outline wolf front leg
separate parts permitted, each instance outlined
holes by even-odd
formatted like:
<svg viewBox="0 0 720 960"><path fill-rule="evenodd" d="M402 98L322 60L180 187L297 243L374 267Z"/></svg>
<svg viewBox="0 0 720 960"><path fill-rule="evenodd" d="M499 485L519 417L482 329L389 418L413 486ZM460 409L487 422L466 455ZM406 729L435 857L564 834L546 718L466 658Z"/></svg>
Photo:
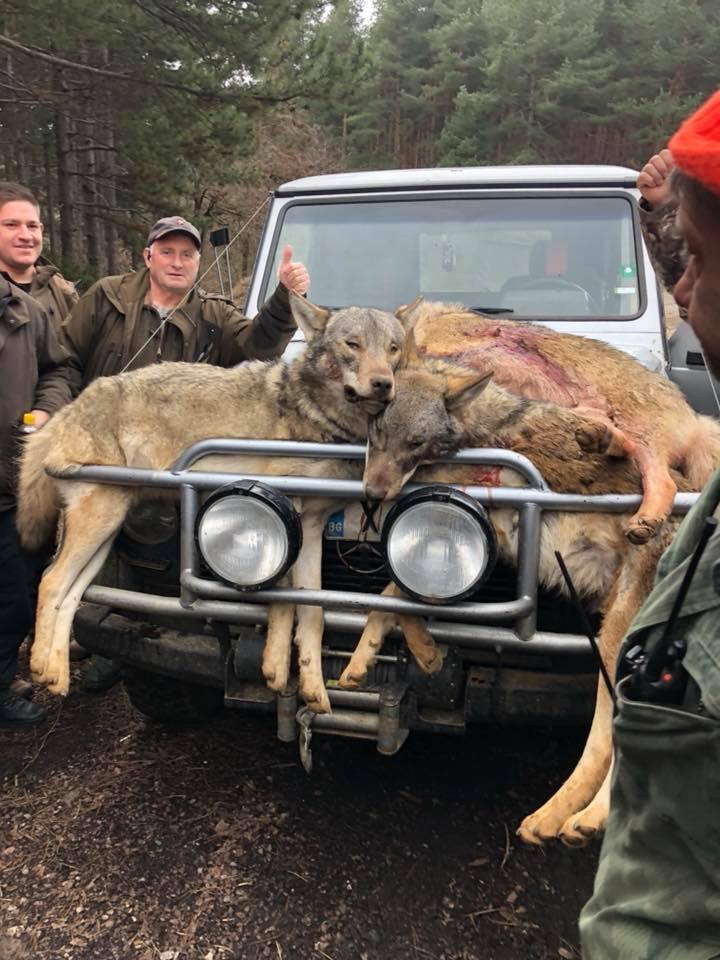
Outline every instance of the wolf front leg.
<svg viewBox="0 0 720 960"><path fill-rule="evenodd" d="M382 647L384 639L396 623L396 614L373 611L368 616L364 629L353 653L339 680L339 685L346 689L355 689L365 682L369 669L373 666L376 657ZM382 592L382 596L395 596L402 595L396 585L391 582Z"/></svg>
<svg viewBox="0 0 720 960"><path fill-rule="evenodd" d="M269 606L268 610L267 631L262 660L262 672L268 687L277 692L283 692L287 687L289 675L295 605L286 603L276 603ZM286 586L291 582L289 577L284 577L279 583Z"/></svg>
<svg viewBox="0 0 720 960"><path fill-rule="evenodd" d="M402 631L408 648L420 669L427 674L437 672L442 666L442 655L422 618L398 614L387 614L374 610L368 617L366 625L350 660L339 681L340 686L349 689L355 689L365 682L368 671L373 665L385 638L396 622ZM406 595L395 583L389 583L381 595L401 598Z"/></svg>
<svg viewBox="0 0 720 960"><path fill-rule="evenodd" d="M323 611L321 607L298 604L295 642L298 648L299 668L299 690L309 708L318 713L331 713L331 708L322 673ZM292 570L293 583L296 588L321 589L322 536L327 518L337 507L335 503L306 501L307 505L302 511L303 533L303 544Z"/></svg>

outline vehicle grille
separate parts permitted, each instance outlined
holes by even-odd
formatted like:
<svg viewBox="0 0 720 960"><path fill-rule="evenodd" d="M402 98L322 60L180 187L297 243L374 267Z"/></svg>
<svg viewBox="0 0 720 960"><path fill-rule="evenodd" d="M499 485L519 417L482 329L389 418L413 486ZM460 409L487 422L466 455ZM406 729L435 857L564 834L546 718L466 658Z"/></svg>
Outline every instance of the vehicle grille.
<svg viewBox="0 0 720 960"><path fill-rule="evenodd" d="M357 543L353 541L325 540L323 547L322 578L323 588L380 594L390 580L388 570L376 545L369 543ZM562 633L584 633L580 619L571 604L556 592L540 589L538 599L538 630ZM516 598L516 573L510 565L499 563L488 580L469 599L476 602L504 602ZM590 619L596 632L599 626L599 617L593 614Z"/></svg>

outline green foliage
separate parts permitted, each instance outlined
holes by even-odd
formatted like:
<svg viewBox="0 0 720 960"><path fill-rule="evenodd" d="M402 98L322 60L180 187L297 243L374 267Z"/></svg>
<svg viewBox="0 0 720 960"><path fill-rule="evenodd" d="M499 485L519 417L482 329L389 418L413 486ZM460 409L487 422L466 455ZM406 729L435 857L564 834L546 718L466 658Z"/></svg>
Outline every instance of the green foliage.
<svg viewBox="0 0 720 960"><path fill-rule="evenodd" d="M184 214L206 229L229 211L252 212L262 192L282 178L339 168L547 162L605 162L637 165L663 145L682 117L716 87L720 36L720 8L716 0L425 0L377 0L375 21L363 24L361 0L173 0L0 0L0 31L26 50L4 48L1 177L25 181L38 192L60 234L53 243L74 264L89 257L88 275L102 270L97 235L112 249L139 254L148 224L160 215Z"/></svg>

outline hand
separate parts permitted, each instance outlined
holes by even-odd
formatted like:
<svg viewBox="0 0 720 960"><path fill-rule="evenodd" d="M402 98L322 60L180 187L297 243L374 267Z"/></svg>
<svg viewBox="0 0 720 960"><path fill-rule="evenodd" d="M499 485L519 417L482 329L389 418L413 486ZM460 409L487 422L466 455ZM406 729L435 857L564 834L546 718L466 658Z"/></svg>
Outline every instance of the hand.
<svg viewBox="0 0 720 960"><path fill-rule="evenodd" d="M31 412L34 416L34 426L36 430L42 428L47 423L50 418L50 414L46 411L37 409L33 409Z"/></svg>
<svg viewBox="0 0 720 960"><path fill-rule="evenodd" d="M655 208L661 206L670 200L669 176L675 164L669 149L663 149L657 154L651 157L639 173L637 180L637 187L651 208Z"/></svg>
<svg viewBox="0 0 720 960"><path fill-rule="evenodd" d="M304 295L308 288L309 284L309 275L304 265L300 262L291 262L292 250L291 245L286 245L282 252L277 273L277 279L281 283L289 290L293 291L299 295Z"/></svg>

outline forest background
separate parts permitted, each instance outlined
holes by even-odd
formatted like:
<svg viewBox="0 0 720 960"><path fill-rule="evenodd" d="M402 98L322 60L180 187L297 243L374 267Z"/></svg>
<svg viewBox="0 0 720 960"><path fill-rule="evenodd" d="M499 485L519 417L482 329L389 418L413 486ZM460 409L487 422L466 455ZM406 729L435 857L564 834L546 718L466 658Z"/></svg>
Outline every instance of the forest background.
<svg viewBox="0 0 720 960"><path fill-rule="evenodd" d="M376 0L374 18L367 23L360 0L212 0L0 0L0 178L20 181L34 189L42 204L48 256L81 285L136 264L149 226L157 217L182 213L203 229L208 262L208 230L226 224L233 236L278 183L301 176L357 169L515 163L610 163L637 166L664 143L681 118L719 85L720 3L709 0ZM249 273L263 217L259 214L231 249L235 277Z"/></svg>

